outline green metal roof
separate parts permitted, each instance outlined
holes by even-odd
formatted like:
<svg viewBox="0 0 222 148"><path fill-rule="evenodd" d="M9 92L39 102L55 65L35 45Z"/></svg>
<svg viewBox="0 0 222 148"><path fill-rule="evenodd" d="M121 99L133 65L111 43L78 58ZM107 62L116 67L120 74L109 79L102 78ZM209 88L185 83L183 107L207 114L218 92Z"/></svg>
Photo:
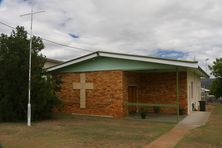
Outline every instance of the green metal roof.
<svg viewBox="0 0 222 148"><path fill-rule="evenodd" d="M134 71L147 70L153 70L157 69L161 70L168 69L175 69L175 66L160 64L137 61L122 59L111 58L103 57L95 57L95 58L84 61L59 69L58 71L63 72L78 72L95 71L114 70Z"/></svg>

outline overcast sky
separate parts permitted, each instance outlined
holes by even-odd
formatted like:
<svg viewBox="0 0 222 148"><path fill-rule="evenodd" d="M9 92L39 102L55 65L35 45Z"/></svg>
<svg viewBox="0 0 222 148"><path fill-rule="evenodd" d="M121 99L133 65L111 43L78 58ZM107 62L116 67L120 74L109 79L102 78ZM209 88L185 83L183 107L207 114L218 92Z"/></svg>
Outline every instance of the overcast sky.
<svg viewBox="0 0 222 148"><path fill-rule="evenodd" d="M101 50L124 53L155 56L161 57L192 60L199 60L203 64L205 59L209 58L211 63L216 58L222 57L222 0L34 0L34 11L45 10L45 13L40 13L35 15L33 29L34 34L53 41L67 45L83 48L94 51ZM28 30L30 25L30 16L22 17L18 15L30 12L30 0L0 0L0 21L13 26L22 25ZM61 60L67 60L81 55L88 54L89 52L78 50L57 45L44 41L46 46L42 53L48 57ZM11 29L0 24L0 33L10 33Z"/></svg>

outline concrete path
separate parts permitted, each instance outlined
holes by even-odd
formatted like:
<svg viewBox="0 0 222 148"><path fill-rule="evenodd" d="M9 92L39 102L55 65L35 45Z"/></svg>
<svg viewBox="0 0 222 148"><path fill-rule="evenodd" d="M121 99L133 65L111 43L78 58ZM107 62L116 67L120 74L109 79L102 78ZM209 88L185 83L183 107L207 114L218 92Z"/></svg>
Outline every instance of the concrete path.
<svg viewBox="0 0 222 148"><path fill-rule="evenodd" d="M202 112L196 111L186 117L181 121L172 129L168 132L157 139L145 147L146 148L173 148L183 137L188 131L194 128L204 125L208 120L210 113L211 112Z"/></svg>

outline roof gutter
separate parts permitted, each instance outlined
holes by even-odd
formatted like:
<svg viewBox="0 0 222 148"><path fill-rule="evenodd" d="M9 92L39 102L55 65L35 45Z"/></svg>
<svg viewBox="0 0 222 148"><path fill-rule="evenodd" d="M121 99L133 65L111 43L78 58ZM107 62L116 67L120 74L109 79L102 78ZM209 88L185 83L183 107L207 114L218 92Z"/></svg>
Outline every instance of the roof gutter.
<svg viewBox="0 0 222 148"><path fill-rule="evenodd" d="M205 72L199 65L198 68L198 69L207 79L210 78L210 75Z"/></svg>
<svg viewBox="0 0 222 148"><path fill-rule="evenodd" d="M58 65L51 67L47 69L48 72L53 71L57 69L63 68L70 65L81 62L86 60L91 59L98 56L98 54L96 53L92 53L94 54L89 54L91 55L81 57L74 60L68 61Z"/></svg>

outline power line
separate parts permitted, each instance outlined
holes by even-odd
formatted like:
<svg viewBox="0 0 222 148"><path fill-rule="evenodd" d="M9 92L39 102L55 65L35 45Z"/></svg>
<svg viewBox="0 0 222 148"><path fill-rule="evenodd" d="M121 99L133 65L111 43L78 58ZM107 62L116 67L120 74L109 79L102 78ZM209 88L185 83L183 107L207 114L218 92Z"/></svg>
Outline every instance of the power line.
<svg viewBox="0 0 222 148"><path fill-rule="evenodd" d="M7 24L0 21L0 24L4 25L10 28L15 29L15 28Z"/></svg>
<svg viewBox="0 0 222 148"><path fill-rule="evenodd" d="M40 36L42 40L52 43L57 45L66 47L75 49L80 50L87 52L96 52L88 49L72 46L68 45L67 45L60 43L47 39L43 38ZM15 29L16 29L16 28L10 25L0 21L0 25L1 24L10 28ZM30 34L29 31L28 34Z"/></svg>
<svg viewBox="0 0 222 148"><path fill-rule="evenodd" d="M84 51L89 52L95 52L87 49L86 49L72 46L63 44L56 42L43 38L42 39L42 40L47 41L51 43L55 44L66 47L71 48L72 48Z"/></svg>

